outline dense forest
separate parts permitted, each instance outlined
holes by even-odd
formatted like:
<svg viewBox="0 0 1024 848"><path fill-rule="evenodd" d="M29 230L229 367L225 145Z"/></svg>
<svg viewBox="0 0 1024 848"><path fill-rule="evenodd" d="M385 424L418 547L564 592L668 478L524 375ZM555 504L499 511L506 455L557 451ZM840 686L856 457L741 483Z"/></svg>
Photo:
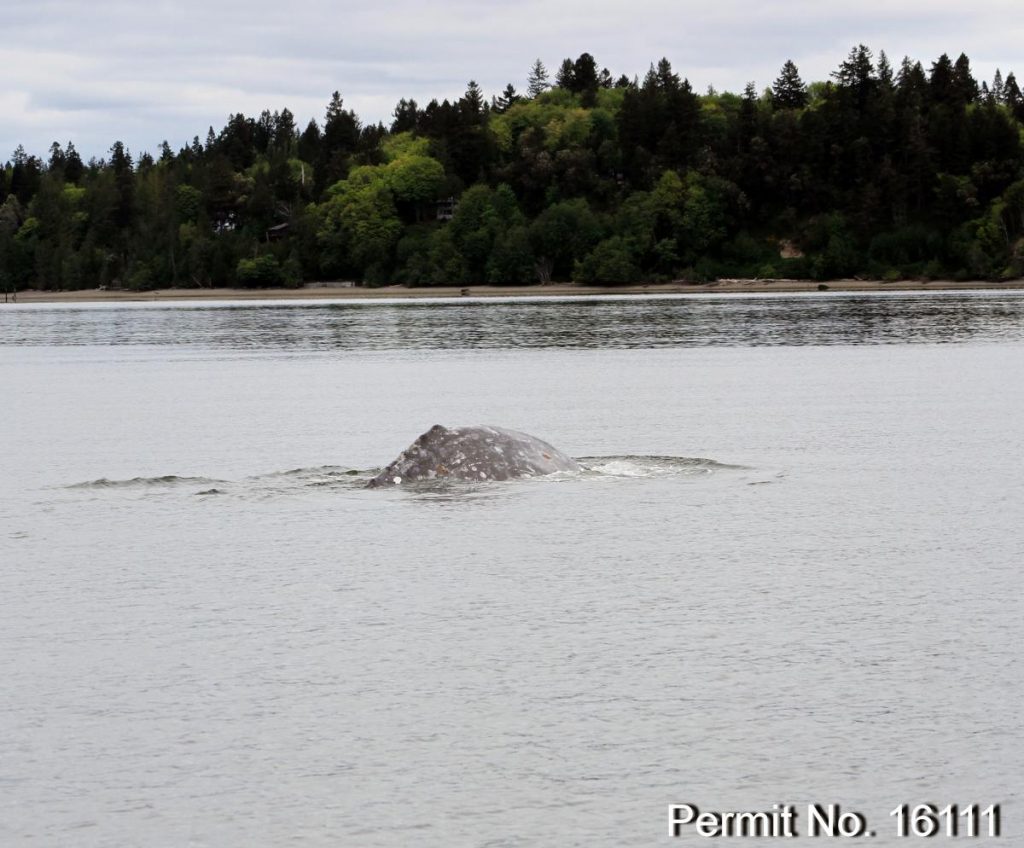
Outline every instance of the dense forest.
<svg viewBox="0 0 1024 848"><path fill-rule="evenodd" d="M176 286L296 286L310 280L358 280L370 285L517 284L565 280L603 284L738 277L827 279L855 275L879 278L1013 279L1024 273L1024 97L1013 73L978 84L966 56L938 58L928 69L908 57L897 68L862 45L854 48L828 81L806 84L791 61L767 90L699 94L663 59L640 78L615 77L587 52L550 73L538 59L521 93L511 85L489 101L474 81L456 102L400 100L390 125L364 125L335 92L323 120L299 128L288 109L253 117L231 114L224 128L175 152L168 144L135 157L118 141L104 159L84 162L72 145L53 144L46 159L18 150L0 171L0 289L153 288Z"/></svg>

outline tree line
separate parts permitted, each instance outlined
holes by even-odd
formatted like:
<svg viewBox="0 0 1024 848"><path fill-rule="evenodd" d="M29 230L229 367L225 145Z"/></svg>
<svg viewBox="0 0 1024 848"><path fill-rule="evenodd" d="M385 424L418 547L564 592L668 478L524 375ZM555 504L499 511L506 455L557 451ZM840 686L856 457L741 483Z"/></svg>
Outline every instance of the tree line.
<svg viewBox="0 0 1024 848"><path fill-rule="evenodd" d="M826 80L806 84L790 60L768 89L698 93L663 58L641 78L615 77L588 53L562 62L553 76L539 59L531 68L523 93L511 84L489 100L474 81L457 101L399 100L390 124L363 124L335 91L323 119L299 128L290 110L230 116L223 128L174 151L168 143L135 157L118 141L104 158L84 162L72 143L52 145L45 159L17 149L0 174L0 289L79 289L101 285L142 290L173 286L295 286L313 280L357 280L371 285L516 284L568 280L597 284L733 277L829 279L857 274L879 278L1011 279L1024 275L1024 97L1013 73L978 83L966 56L941 56L928 68L906 57L897 65L859 44Z"/></svg>

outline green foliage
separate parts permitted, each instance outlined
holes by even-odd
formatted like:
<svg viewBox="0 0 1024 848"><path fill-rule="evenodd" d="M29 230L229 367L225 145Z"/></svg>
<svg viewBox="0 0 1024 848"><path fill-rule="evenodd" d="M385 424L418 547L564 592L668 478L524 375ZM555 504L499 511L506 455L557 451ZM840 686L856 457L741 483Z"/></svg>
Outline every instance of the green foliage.
<svg viewBox="0 0 1024 848"><path fill-rule="evenodd" d="M576 262L584 258L601 237L602 230L597 218L583 199L557 203L544 210L533 222L529 231L533 252L537 259L538 273L542 283L553 279L568 279L572 273Z"/></svg>
<svg viewBox="0 0 1024 848"><path fill-rule="evenodd" d="M381 144L381 150L384 161L389 163L404 157L424 157L429 155L429 141L426 137L417 136L408 131L394 134L384 139Z"/></svg>
<svg viewBox="0 0 1024 848"><path fill-rule="evenodd" d="M367 173L370 169L361 169L363 173L353 173L351 180L341 184L321 209L321 222L317 235L332 269L343 272L350 268L358 274L364 273L371 265L382 266L390 263L392 252L401 236L402 225L397 215L392 194L383 180Z"/></svg>
<svg viewBox="0 0 1024 848"><path fill-rule="evenodd" d="M493 189L483 185L476 185L466 191L449 226L452 241L462 258L469 282L487 281L492 275L489 264L499 238L514 228L521 227L525 221L512 190L506 184ZM492 273L500 277L514 276L515 263L506 256L499 261ZM513 249L506 241L503 250L506 254ZM522 281L511 279L501 279L492 281L509 282Z"/></svg>
<svg viewBox="0 0 1024 848"><path fill-rule="evenodd" d="M921 224L914 224L878 234L871 240L868 253L871 261L876 267L886 269L908 269L922 265L941 252L942 240L939 233Z"/></svg>
<svg viewBox="0 0 1024 848"><path fill-rule="evenodd" d="M424 285L569 280L599 283L735 276L830 278L851 275L1009 279L1024 274L1024 99L1013 73L980 86L965 55L924 64L908 59L895 70L886 57L858 44L828 81L805 84L793 62L786 62L770 90L699 94L662 58L641 79L615 78L588 53L561 63L554 89L542 62L534 63L525 96L509 86L489 103L475 82L456 101L399 101L392 128L362 124L336 91L322 120L299 130L290 111L230 116L224 128L175 152L165 142L157 157L133 155L117 141L101 159L84 163L72 145L52 145L46 160L18 148L9 162L0 162L0 285L22 287L278 285L325 278Z"/></svg>
<svg viewBox="0 0 1024 848"><path fill-rule="evenodd" d="M629 243L623 236L614 236L600 242L583 260L576 263L574 278L578 282L594 284L623 284L633 282L641 278L640 271L633 258Z"/></svg>
<svg viewBox="0 0 1024 848"><path fill-rule="evenodd" d="M237 265L236 277L239 284L245 286L255 286L264 287L280 285L283 281L282 270L276 258L271 255L262 255L249 259L240 259Z"/></svg>
<svg viewBox="0 0 1024 848"><path fill-rule="evenodd" d="M203 208L203 193L191 185L179 185L176 189L176 211L181 221L196 223Z"/></svg>
<svg viewBox="0 0 1024 848"><path fill-rule="evenodd" d="M425 155L408 154L392 160L384 169L384 181L390 189L396 202L420 203L435 200L444 182L445 176L443 167L437 160Z"/></svg>
<svg viewBox="0 0 1024 848"><path fill-rule="evenodd" d="M537 281L535 259L531 247L528 228L523 225L516 225L498 234L496 238L487 263L487 282L494 284L529 284Z"/></svg>

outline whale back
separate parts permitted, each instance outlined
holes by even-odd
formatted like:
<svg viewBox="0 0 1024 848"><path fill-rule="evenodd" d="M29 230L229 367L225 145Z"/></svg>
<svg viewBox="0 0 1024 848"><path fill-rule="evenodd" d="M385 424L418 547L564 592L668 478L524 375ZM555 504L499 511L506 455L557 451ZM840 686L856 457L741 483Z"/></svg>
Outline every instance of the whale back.
<svg viewBox="0 0 1024 848"><path fill-rule="evenodd" d="M577 463L547 442L525 433L493 426L447 427L435 425L423 434L367 485L371 487L398 485L414 481L447 479L473 481L505 480L546 475L561 471L579 471Z"/></svg>

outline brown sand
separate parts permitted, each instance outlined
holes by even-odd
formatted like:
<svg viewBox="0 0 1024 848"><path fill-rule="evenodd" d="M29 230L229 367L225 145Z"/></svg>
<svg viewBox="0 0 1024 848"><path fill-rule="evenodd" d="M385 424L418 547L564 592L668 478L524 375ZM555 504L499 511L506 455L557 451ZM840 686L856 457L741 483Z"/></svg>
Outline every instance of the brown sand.
<svg viewBox="0 0 1024 848"><path fill-rule="evenodd" d="M16 303L98 302L145 302L265 300L308 300L374 298L458 298L463 296L482 297L553 297L573 295L650 294L784 293L818 291L821 285L815 281L723 279L712 283L679 283L599 287L568 284L517 286L486 286L411 288L403 286L372 288L317 284L295 289L258 289L198 288L166 289L144 292L91 289L72 291L44 291L28 290L17 293ZM914 281L889 282L849 279L826 283L828 291L849 292L978 290L1024 290L1024 279L999 283L984 282ZM5 302L0 295L0 307Z"/></svg>

